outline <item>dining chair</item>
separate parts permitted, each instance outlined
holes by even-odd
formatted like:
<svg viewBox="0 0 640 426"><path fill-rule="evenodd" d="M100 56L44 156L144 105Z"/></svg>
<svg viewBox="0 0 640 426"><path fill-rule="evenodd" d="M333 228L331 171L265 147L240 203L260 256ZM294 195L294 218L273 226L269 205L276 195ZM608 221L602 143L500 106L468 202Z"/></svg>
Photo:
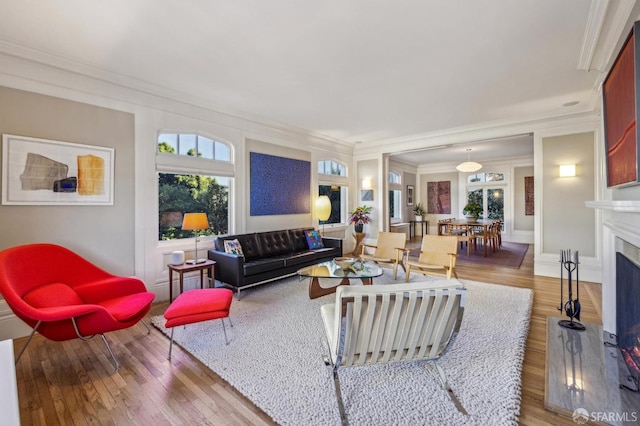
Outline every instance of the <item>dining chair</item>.
<svg viewBox="0 0 640 426"><path fill-rule="evenodd" d="M501 225L500 221L493 221L488 228L488 239L490 250L494 253L498 251L501 245L501 240L500 229Z"/></svg>
<svg viewBox="0 0 640 426"><path fill-rule="evenodd" d="M342 424L348 424L338 372L341 368L421 360L433 361L444 389L456 407L464 415L468 414L449 385L445 372L438 362L452 340L452 336L459 330L463 316L467 290L458 280L440 280L442 281L378 286L338 286L334 303L322 305L320 309L329 351L329 355L323 357L325 364L332 368L334 387Z"/></svg>
<svg viewBox="0 0 640 426"><path fill-rule="evenodd" d="M406 249L406 276L405 281L409 282L411 272L420 273L424 275L432 275L445 276L449 280L453 276L458 277L455 269L456 263L458 239L454 236L425 235L423 237L420 250L410 249ZM412 258L411 253L418 254L418 259Z"/></svg>
<svg viewBox="0 0 640 426"><path fill-rule="evenodd" d="M476 237L473 225L463 224L448 224L446 233L444 235L454 236L457 238L461 248L466 245L467 251L467 257L470 257L471 246L474 245L474 252L476 249Z"/></svg>
<svg viewBox="0 0 640 426"><path fill-rule="evenodd" d="M449 218L445 219L442 219L438 221L438 235L442 235L446 233L446 231L448 224L452 222L456 218Z"/></svg>

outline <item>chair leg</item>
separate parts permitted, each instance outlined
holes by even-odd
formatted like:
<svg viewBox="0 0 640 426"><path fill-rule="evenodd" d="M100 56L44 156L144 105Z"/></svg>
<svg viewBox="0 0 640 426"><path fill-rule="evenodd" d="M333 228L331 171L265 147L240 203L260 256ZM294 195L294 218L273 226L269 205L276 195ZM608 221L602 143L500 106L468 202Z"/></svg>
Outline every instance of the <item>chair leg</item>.
<svg viewBox="0 0 640 426"><path fill-rule="evenodd" d="M26 348L31 341L37 330L41 324L42 321L38 321L36 325L32 330L27 341L25 343L21 349L15 361L16 366L18 362L26 349Z"/></svg>
<svg viewBox="0 0 640 426"><path fill-rule="evenodd" d="M226 330L224 322L224 318L221 318L221 319L223 330L225 340L225 344L228 345L229 343L227 337Z"/></svg>
<svg viewBox="0 0 640 426"><path fill-rule="evenodd" d="M104 334L102 332L100 335L111 357L113 362L111 363L114 365L115 371L119 371L120 365L111 349L109 344Z"/></svg>
<svg viewBox="0 0 640 426"><path fill-rule="evenodd" d="M151 331L151 330L147 323L142 319L141 322L145 327L147 330L147 335L149 335Z"/></svg>
<svg viewBox="0 0 640 426"><path fill-rule="evenodd" d="M342 425L345 426L349 425L341 393L340 383L338 373L338 368L335 364L332 369L335 391Z"/></svg>
<svg viewBox="0 0 640 426"><path fill-rule="evenodd" d="M166 359L171 360L172 349L173 341L174 328L171 329L170 344L168 358Z"/></svg>
<svg viewBox="0 0 640 426"><path fill-rule="evenodd" d="M411 266L408 266L406 270L405 277L405 282L408 283L410 278L410 276Z"/></svg>
<svg viewBox="0 0 640 426"><path fill-rule="evenodd" d="M452 401L461 414L468 415L467 411L466 411L462 405L449 385L444 371L440 365L439 365L436 360L435 365L439 373L443 386L447 392L449 397Z"/></svg>

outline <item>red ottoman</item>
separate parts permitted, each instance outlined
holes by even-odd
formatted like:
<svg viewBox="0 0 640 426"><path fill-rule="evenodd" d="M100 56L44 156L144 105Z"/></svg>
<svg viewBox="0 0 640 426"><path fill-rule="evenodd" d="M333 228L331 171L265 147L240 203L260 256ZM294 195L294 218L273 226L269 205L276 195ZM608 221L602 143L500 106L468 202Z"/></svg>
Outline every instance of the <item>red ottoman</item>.
<svg viewBox="0 0 640 426"><path fill-rule="evenodd" d="M221 319L225 338L225 343L228 344L224 319L229 317L230 308L232 300L233 293L230 289L213 288L208 289L197 289L185 291L176 298L168 308L164 315L166 320L165 327L172 328L170 346L168 359L171 360L171 355L173 340L173 327L183 325L215 319ZM233 326L230 320L229 318L230 325Z"/></svg>

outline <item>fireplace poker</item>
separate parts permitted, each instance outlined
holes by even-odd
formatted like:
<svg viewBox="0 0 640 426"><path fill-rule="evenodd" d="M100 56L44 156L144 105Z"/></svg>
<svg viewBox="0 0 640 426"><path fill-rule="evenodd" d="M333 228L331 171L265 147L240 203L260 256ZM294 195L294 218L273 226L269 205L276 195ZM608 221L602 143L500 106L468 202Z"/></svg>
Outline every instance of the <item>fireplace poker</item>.
<svg viewBox="0 0 640 426"><path fill-rule="evenodd" d="M561 291L561 297L559 307L557 308L561 313L563 309L563 283L564 257L564 250L561 250L560 253L561 273L561 279L560 283Z"/></svg>

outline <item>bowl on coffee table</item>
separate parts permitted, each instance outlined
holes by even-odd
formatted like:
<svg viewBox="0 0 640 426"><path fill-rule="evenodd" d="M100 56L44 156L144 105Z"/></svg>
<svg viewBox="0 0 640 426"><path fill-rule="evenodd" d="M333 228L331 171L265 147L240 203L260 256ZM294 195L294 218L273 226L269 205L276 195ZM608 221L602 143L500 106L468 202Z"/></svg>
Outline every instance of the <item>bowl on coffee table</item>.
<svg viewBox="0 0 640 426"><path fill-rule="evenodd" d="M344 270L346 270L352 267L358 260L357 258L349 257L337 257L333 259L335 264L339 267Z"/></svg>

